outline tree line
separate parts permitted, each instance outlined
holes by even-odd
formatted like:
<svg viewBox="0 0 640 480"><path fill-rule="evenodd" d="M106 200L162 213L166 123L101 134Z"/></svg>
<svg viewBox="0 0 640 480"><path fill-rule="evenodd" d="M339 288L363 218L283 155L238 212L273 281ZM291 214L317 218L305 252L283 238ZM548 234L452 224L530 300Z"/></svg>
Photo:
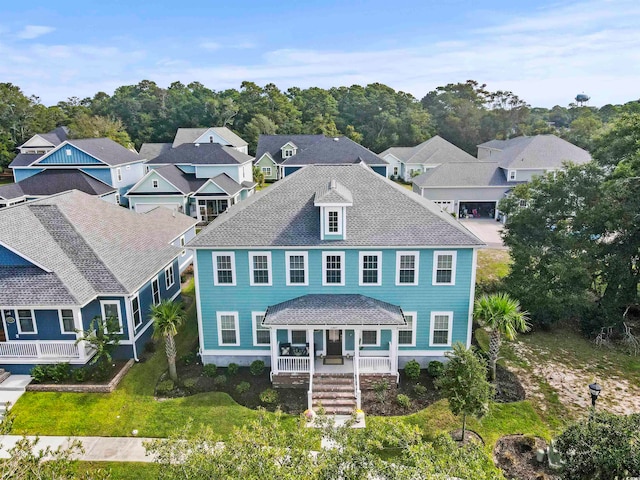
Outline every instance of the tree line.
<svg viewBox="0 0 640 480"><path fill-rule="evenodd" d="M345 135L378 153L391 146L413 146L437 134L473 155L477 144L496 138L503 139L521 135L554 133L584 148L590 149L595 135L621 112L640 111L640 103L636 101L621 105L606 105L600 108L574 105L546 108L532 107L510 91L489 91L485 85L472 80L438 87L419 100L411 95L379 83L325 89L314 87L304 89L293 87L283 91L271 83L262 87L253 82L243 81L239 89L213 90L197 82L186 84L175 82L165 89L149 79L136 84L118 87L112 96L100 91L90 98L72 97L53 106L44 106L37 96L26 96L19 87L10 83L0 83L0 168L7 165L15 155L15 148L36 133L46 132L62 125L70 127L72 137L79 138L106 136L126 146L138 148L145 142L171 142L178 127L228 126L250 143L250 151L254 152L259 134L306 134Z"/></svg>

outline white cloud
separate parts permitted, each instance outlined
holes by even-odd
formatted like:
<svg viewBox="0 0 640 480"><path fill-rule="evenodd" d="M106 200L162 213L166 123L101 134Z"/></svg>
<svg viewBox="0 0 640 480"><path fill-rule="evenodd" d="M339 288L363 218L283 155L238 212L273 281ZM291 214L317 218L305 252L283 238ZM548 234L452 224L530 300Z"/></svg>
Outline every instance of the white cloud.
<svg viewBox="0 0 640 480"><path fill-rule="evenodd" d="M17 37L21 39L34 39L52 32L56 29L54 27L34 25L26 25L21 31L17 33Z"/></svg>
<svg viewBox="0 0 640 480"><path fill-rule="evenodd" d="M216 42L209 41L205 41L205 42L200 43L200 47L206 50L218 50L223 47L220 43Z"/></svg>

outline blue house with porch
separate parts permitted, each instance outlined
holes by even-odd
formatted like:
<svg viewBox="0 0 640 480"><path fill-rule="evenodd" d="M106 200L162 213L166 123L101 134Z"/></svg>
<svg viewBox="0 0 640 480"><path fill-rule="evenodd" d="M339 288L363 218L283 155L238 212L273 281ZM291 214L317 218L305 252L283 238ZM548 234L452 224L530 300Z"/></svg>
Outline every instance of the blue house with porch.
<svg viewBox="0 0 640 480"><path fill-rule="evenodd" d="M194 260L201 354L204 363L248 365L258 358L270 366L272 382L277 386L307 384L310 408L321 402L328 411L347 413L360 404L360 388L385 375L396 382L399 368L412 358L424 365L434 359L441 359L456 341L470 345L477 249L484 244L455 220L431 202L386 179L362 163L354 165L327 166L309 165L235 206L216 219L186 246L195 250ZM332 375L347 377L351 394L335 400L325 388Z"/></svg>

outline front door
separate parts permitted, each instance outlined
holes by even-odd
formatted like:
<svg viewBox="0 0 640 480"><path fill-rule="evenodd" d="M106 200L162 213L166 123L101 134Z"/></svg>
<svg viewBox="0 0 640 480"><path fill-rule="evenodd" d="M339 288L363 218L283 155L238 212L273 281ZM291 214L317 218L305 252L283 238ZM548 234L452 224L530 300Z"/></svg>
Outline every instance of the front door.
<svg viewBox="0 0 640 480"><path fill-rule="evenodd" d="M326 356L342 356L342 340L343 330L326 330Z"/></svg>

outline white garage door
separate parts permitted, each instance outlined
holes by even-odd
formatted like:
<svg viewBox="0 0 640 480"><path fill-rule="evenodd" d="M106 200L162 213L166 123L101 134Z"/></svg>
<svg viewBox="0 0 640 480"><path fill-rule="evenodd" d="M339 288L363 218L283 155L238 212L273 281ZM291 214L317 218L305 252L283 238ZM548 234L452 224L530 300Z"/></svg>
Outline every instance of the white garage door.
<svg viewBox="0 0 640 480"><path fill-rule="evenodd" d="M139 203L134 205L135 211L139 213L144 213L149 211L157 207L163 207L172 210L178 211L180 205L176 204L170 204L166 203L158 204L143 204Z"/></svg>
<svg viewBox="0 0 640 480"><path fill-rule="evenodd" d="M455 211L454 208L454 201L434 201L435 204L439 206L442 210L448 213L452 213Z"/></svg>

